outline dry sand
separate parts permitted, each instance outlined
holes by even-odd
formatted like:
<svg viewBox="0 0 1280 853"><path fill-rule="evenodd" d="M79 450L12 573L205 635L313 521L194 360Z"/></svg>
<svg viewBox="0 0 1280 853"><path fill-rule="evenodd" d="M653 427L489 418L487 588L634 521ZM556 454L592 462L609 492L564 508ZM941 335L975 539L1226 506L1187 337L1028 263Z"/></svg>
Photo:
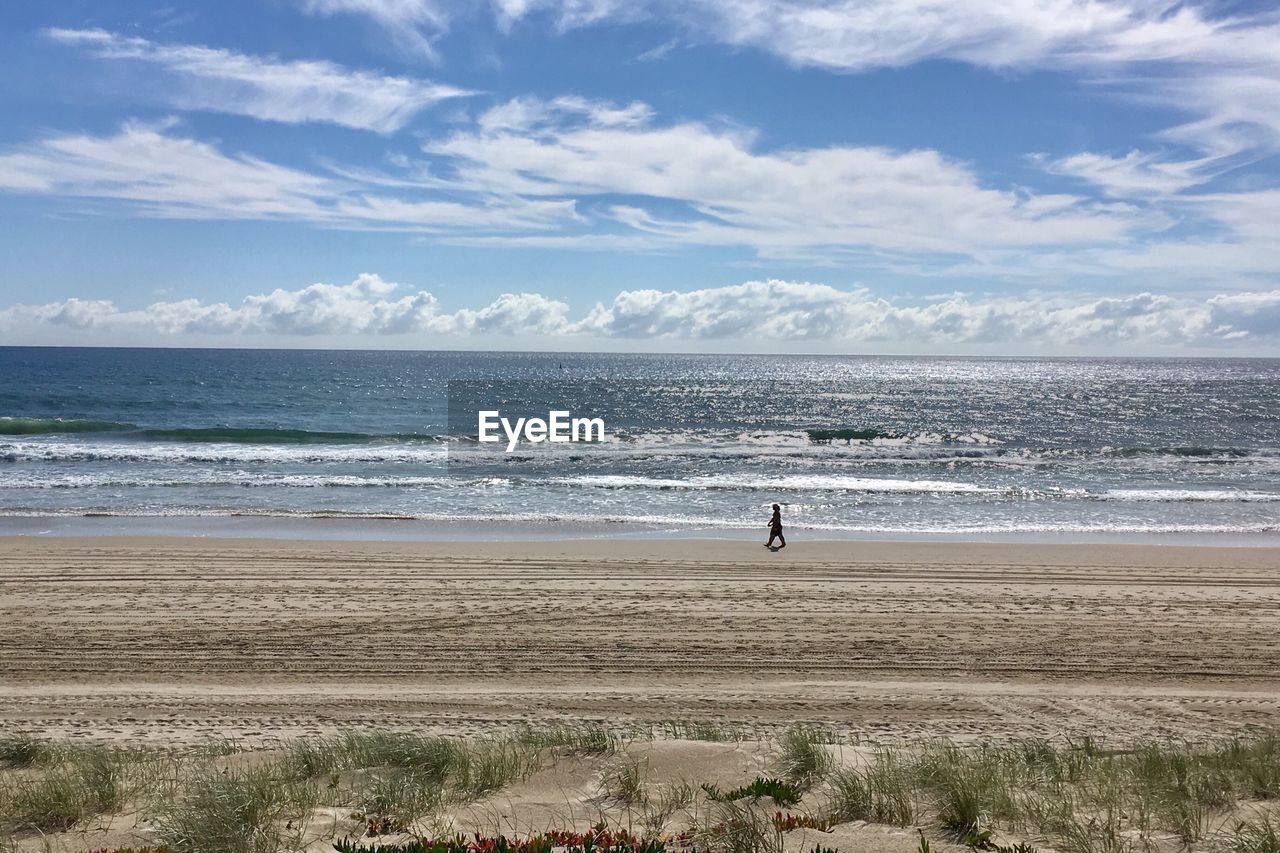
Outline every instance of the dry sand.
<svg viewBox="0 0 1280 853"><path fill-rule="evenodd" d="M1008 544L803 542L775 555L749 542L713 540L414 543L243 540L14 537L0 542L0 727L84 739L178 742L219 734L252 742L364 724L472 733L499 723L575 717L616 722L714 718L772 727L798 720L835 724L883 741L922 736L1104 735L1119 738L1159 734L1202 736L1280 723L1280 551L1273 549Z"/></svg>

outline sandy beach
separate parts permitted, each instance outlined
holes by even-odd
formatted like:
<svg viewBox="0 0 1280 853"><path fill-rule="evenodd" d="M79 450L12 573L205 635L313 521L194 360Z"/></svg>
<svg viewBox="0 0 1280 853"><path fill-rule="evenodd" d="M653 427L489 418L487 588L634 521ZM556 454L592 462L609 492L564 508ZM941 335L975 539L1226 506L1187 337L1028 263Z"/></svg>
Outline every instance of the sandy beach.
<svg viewBox="0 0 1280 853"><path fill-rule="evenodd" d="M362 725L476 734L509 723L581 718L614 724L710 719L767 727L801 721L829 724L878 742L938 736L966 739L1089 734L1125 738L1170 734L1195 738L1280 723L1280 552L1273 549L1140 546L797 541L777 555L745 541L685 540L447 543L12 537L0 545L0 725L53 737L155 743L190 742L217 734L253 743Z"/></svg>

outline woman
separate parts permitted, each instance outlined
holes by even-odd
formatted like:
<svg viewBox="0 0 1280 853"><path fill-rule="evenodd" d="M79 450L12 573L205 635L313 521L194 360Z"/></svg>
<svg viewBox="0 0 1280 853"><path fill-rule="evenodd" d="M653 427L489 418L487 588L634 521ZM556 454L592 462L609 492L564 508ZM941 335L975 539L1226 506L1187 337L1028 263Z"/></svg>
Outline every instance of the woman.
<svg viewBox="0 0 1280 853"><path fill-rule="evenodd" d="M773 514L768 524L770 533L769 538L764 546L772 549L775 537L780 543L776 550L786 547L785 537L783 535L780 508L780 504L772 504Z"/></svg>

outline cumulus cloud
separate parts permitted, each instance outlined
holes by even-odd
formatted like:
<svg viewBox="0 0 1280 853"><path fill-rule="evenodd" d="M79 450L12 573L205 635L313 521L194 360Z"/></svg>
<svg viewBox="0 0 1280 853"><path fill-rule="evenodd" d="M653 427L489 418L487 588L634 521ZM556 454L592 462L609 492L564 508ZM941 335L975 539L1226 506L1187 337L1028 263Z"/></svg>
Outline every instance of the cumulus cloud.
<svg viewBox="0 0 1280 853"><path fill-rule="evenodd" d="M283 61L198 45L160 44L138 37L127 37L97 29L49 29L46 35L60 43L81 47L100 59L145 63L162 68L172 75L163 88L165 100L175 107L241 114L264 120L293 123L324 122L385 133L401 129L417 112L440 101L469 94L465 90L415 79L381 75L345 68L326 61Z"/></svg>
<svg viewBox="0 0 1280 853"><path fill-rule="evenodd" d="M297 290L277 289L269 293L250 295L234 306L224 302L208 303L195 299L157 302L140 309L123 310L110 301L70 299L37 305L19 304L0 310L0 328L15 328L31 323L74 329L151 332L171 336L195 335L352 336L493 334L504 335L561 334L569 332L568 305L536 294L505 294L485 307L442 313L436 296L424 290L393 297L403 287L366 272L347 285L316 283Z"/></svg>
<svg viewBox="0 0 1280 853"><path fill-rule="evenodd" d="M1273 340L1280 335L1280 293L1220 296L1205 300L1180 299L1146 293L1122 297L1076 297L1059 294L976 298L958 294L917 304L902 304L861 289L847 291L820 284L778 281L755 281L733 286L687 292L633 291L619 294L610 305L599 305L575 329L604 337L716 339L835 340L856 343L892 343L909 346L922 344L1079 345L1125 346L1146 345L1202 346L1247 338Z"/></svg>
<svg viewBox="0 0 1280 853"><path fill-rule="evenodd" d="M619 293L575 319L566 303L530 293L504 294L487 305L447 312L429 291L398 294L404 288L367 273L346 285L319 283L302 288L248 296L237 305L189 299L159 302L140 309L122 310L109 301L66 300L0 308L0 329L60 328L69 332L142 333L180 340L184 336L270 336L274 339L315 336L411 336L414 341L489 336L535 339L658 341L737 341L751 347L764 341L842 344L890 344L902 347L997 344L1005 348L1084 345L1103 348L1180 347L1244 347L1280 343L1280 290L1218 294L1198 299L1143 293L1119 297L1036 294L1017 296L973 296L958 293L909 302L886 298L863 288L845 290L818 283L767 280L689 291L632 290Z"/></svg>

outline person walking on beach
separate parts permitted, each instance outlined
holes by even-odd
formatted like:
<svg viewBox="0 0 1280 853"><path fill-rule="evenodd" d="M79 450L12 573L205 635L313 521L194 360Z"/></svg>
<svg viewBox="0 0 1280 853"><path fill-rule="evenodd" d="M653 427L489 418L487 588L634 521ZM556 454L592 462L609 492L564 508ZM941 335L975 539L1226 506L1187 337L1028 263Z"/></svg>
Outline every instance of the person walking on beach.
<svg viewBox="0 0 1280 853"><path fill-rule="evenodd" d="M782 528L781 513L780 505L776 503L772 505L773 512L768 524L770 536L764 546L774 550L779 550L786 547L786 543ZM775 538L779 541L779 546L775 549L773 545Z"/></svg>

